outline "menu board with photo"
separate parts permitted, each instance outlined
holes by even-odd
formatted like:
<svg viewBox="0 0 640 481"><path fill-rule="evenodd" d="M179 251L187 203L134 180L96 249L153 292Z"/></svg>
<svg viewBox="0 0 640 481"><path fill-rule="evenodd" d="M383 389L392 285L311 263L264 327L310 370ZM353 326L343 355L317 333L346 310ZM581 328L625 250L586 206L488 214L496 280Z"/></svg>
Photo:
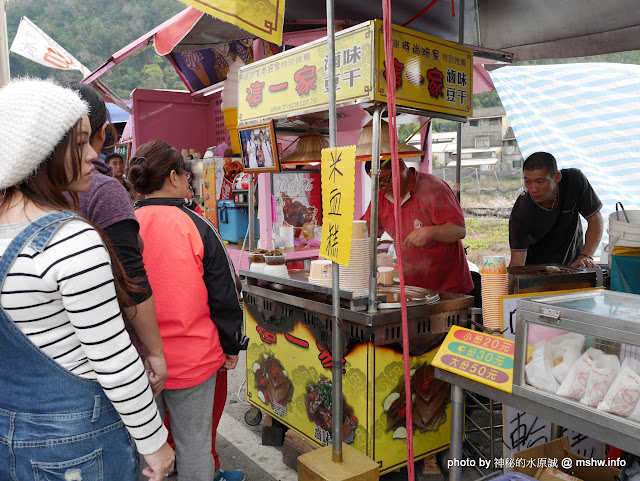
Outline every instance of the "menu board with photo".
<svg viewBox="0 0 640 481"><path fill-rule="evenodd" d="M298 172L294 173L273 173L272 187L277 209L278 221L279 225L290 225L294 227L294 235L299 238L303 224L314 224L318 226L322 224L322 200L320 172Z"/></svg>

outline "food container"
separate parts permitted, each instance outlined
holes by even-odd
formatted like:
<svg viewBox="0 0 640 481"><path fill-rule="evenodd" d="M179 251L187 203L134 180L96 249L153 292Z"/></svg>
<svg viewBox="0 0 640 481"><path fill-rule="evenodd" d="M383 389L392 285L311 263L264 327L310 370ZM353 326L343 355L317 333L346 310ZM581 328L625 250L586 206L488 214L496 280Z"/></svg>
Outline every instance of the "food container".
<svg viewBox="0 0 640 481"><path fill-rule="evenodd" d="M581 433L609 444L620 446L637 445L637 434L640 427L640 296L604 290L590 290L570 293L518 299L514 369L513 394L566 413L585 422Z"/></svg>
<svg viewBox="0 0 640 481"><path fill-rule="evenodd" d="M255 272L263 272L265 263L264 253L260 252L250 252L249 255L250 267L250 271Z"/></svg>
<svg viewBox="0 0 640 481"><path fill-rule="evenodd" d="M282 254L277 255L273 255L265 254L264 257L265 261L267 265L285 265L285 261L286 259L284 255Z"/></svg>

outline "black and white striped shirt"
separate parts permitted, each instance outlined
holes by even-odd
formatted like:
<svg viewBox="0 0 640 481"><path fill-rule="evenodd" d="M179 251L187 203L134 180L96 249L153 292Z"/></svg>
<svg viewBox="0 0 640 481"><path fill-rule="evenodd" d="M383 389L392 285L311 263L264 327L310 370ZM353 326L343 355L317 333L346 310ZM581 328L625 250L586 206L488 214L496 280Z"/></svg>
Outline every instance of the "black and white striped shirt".
<svg viewBox="0 0 640 481"><path fill-rule="evenodd" d="M81 377L98 381L118 412L135 441L139 452L145 454L155 452L166 441L167 432L158 413L143 365L125 329L116 296L109 255L98 233L86 223L78 220L71 220L60 227L42 254L27 246L21 252L8 273L0 295L0 302L7 313L26 336L47 355L63 367ZM0 225L0 254L4 253L12 238L27 226L28 220L17 224Z"/></svg>

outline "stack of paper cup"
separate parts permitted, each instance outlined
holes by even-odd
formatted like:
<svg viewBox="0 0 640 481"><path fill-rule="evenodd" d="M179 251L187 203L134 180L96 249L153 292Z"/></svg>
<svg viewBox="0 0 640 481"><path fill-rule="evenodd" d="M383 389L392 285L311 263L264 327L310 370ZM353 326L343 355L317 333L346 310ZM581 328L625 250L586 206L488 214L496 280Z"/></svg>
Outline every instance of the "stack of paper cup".
<svg viewBox="0 0 640 481"><path fill-rule="evenodd" d="M502 331L502 319L500 314L501 306L501 296L508 295L508 285L506 260L504 256L488 256L484 258L481 275L481 285L483 313L483 323L485 327L498 331Z"/></svg>
<svg viewBox="0 0 640 481"><path fill-rule="evenodd" d="M314 284L320 285L328 287L332 287L332 261L324 259L320 259L318 260L312 260L310 264L310 268L309 283Z"/></svg>
<svg viewBox="0 0 640 481"><path fill-rule="evenodd" d="M353 230L349 266L339 266L339 275L340 289L351 291L367 291L369 286L370 265L369 248L369 240L366 228L366 221L353 221ZM313 276L313 280L310 272L310 283L319 284L317 276ZM313 261L312 262L311 270L313 268ZM330 261L325 261L329 263L330 269Z"/></svg>
<svg viewBox="0 0 640 481"><path fill-rule="evenodd" d="M359 221L353 221L353 226L351 248L349 266L340 266L340 288L349 291L367 291L369 284L370 267L369 244L369 240L366 228L366 221Z"/></svg>

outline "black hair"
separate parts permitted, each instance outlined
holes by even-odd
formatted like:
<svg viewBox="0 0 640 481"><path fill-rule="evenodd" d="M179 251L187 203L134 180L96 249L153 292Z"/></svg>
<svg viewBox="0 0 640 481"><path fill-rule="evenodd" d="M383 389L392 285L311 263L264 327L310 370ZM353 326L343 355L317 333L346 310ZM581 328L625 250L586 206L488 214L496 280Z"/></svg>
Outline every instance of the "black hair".
<svg viewBox="0 0 640 481"><path fill-rule="evenodd" d="M119 153L115 153L115 152L107 155L104 160L105 164L107 164L108 165L111 159L115 158L119 158L124 161L125 160L123 156Z"/></svg>
<svg viewBox="0 0 640 481"><path fill-rule="evenodd" d="M129 181L137 193L146 195L161 189L163 187L165 180L170 174L173 169L179 174L186 172L185 163L177 149L165 142L161 141L152 141L139 146L135 153L135 156L130 159Z"/></svg>
<svg viewBox="0 0 640 481"><path fill-rule="evenodd" d="M555 157L551 154L546 152L536 152L527 157L523 164L523 170L531 171L545 168L551 176L554 176L558 170L556 161Z"/></svg>
<svg viewBox="0 0 640 481"><path fill-rule="evenodd" d="M77 91L80 96L89 106L89 115L91 129L90 142L92 142L96 134L102 127L105 123L110 121L109 112L101 95L93 87L78 81L65 83L65 87Z"/></svg>

